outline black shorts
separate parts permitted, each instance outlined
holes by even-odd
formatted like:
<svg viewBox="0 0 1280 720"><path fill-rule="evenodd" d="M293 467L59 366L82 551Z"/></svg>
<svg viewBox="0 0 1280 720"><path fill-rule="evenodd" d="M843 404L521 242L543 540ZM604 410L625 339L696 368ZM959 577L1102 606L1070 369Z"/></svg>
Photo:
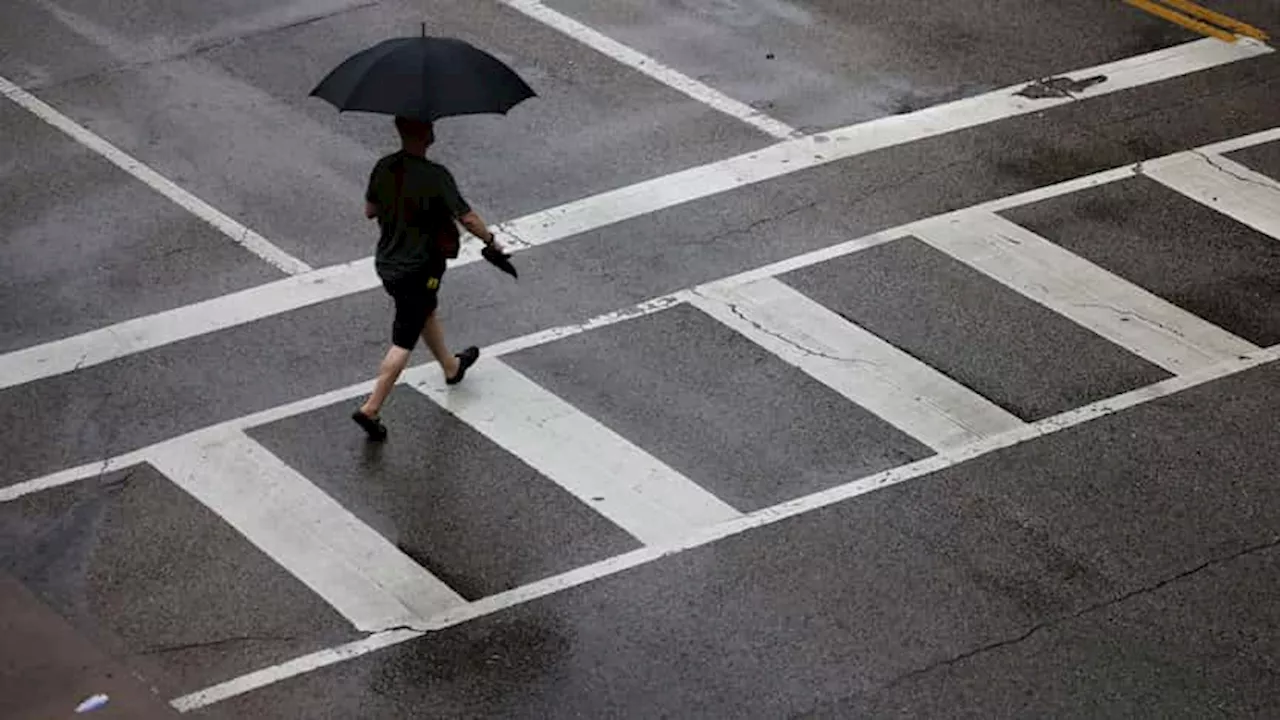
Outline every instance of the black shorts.
<svg viewBox="0 0 1280 720"><path fill-rule="evenodd" d="M445 261L441 258L420 271L383 281L384 288L394 301L395 312L392 329L392 341L395 346L409 350L415 348L426 321L438 306L437 292L446 267Z"/></svg>

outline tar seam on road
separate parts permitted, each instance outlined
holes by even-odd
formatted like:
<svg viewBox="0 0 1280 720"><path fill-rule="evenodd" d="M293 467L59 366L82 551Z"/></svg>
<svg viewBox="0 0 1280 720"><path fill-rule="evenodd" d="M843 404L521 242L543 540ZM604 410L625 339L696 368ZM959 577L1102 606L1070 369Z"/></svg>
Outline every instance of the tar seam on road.
<svg viewBox="0 0 1280 720"><path fill-rule="evenodd" d="M1271 47L1253 40L1230 43L1204 39L1074 72L1068 76L1108 78L1075 94L1035 100L1018 95L1026 83L900 115L886 117L815 135L786 141L759 150L602 193L502 223L495 230L521 239L517 251L540 246L703 198L863 154L1160 81L1273 52ZM0 390L45 378L379 287L371 257L322 268L238 292L0 355ZM454 266L480 260L478 243L467 242Z"/></svg>

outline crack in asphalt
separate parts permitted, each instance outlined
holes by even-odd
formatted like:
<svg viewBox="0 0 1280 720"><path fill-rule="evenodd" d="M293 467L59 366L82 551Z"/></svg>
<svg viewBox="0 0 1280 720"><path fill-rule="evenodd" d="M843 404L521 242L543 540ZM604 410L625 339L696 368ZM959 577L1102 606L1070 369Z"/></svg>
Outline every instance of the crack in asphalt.
<svg viewBox="0 0 1280 720"><path fill-rule="evenodd" d="M977 161L974 153L966 153L964 156L939 166L927 167L911 173L895 182L881 184L860 195L847 199L846 208L852 209L884 193L898 190L924 177L941 173L962 165L971 164ZM824 200L813 200L796 207L791 208L752 222L744 226L713 235L707 238L696 239L683 244L708 244L724 238L748 232L762 225L778 221L818 206Z"/></svg>
<svg viewBox="0 0 1280 720"><path fill-rule="evenodd" d="M1214 160L1222 159L1211 154L1198 150L1192 150L1191 153L1205 160L1212 167L1221 172L1240 181L1259 186L1275 193L1280 193L1280 190L1275 185L1252 178L1244 176L1220 164Z"/></svg>
<svg viewBox="0 0 1280 720"><path fill-rule="evenodd" d="M777 331L770 329L747 315L737 303L730 302L717 298L710 297L695 289L694 294L705 299L725 305L733 314L759 331L783 342L812 357L819 357L849 364L859 364L875 366L874 362L858 358L839 356L826 353L809 347Z"/></svg>
<svg viewBox="0 0 1280 720"><path fill-rule="evenodd" d="M147 648L141 651L140 655L153 655L216 647L229 644L245 642L289 642L299 639L293 636L253 635L243 635L204 641L171 645L163 645Z"/></svg>
<svg viewBox="0 0 1280 720"><path fill-rule="evenodd" d="M708 244L735 235L747 233L762 225L778 221L812 208L820 204L817 199L792 208L772 214L743 226L712 235L708 237L698 238L679 244L686 245L697 245Z"/></svg>
<svg viewBox="0 0 1280 720"><path fill-rule="evenodd" d="M873 692L878 693L941 668L948 667L978 656L1022 643L1042 631L1124 602L1139 596L1150 594L1209 569L1257 552L1280 547L1280 536L1265 542L1259 543L1225 556L1209 560L1197 566L1157 582L1133 590L1114 598L1092 604L1078 611L1038 623L1018 635L990 643L905 673L888 682Z"/></svg>

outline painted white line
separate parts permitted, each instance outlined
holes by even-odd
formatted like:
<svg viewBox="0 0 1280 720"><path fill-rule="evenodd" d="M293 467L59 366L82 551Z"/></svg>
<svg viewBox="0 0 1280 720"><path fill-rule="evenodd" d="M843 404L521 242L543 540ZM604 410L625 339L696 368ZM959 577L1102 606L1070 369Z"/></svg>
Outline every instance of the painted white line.
<svg viewBox="0 0 1280 720"><path fill-rule="evenodd" d="M296 274L311 271L311 267L273 244L263 237L172 182L7 79L0 77L0 93L153 189L206 222L238 244L285 273Z"/></svg>
<svg viewBox="0 0 1280 720"><path fill-rule="evenodd" d="M414 624L466 601L341 505L260 445L238 431L220 431L164 443L147 451L145 458L180 487L199 500L317 594L362 631L373 632Z"/></svg>
<svg viewBox="0 0 1280 720"><path fill-rule="evenodd" d="M1187 152L1164 158L1143 166L1144 175L1183 195L1272 237L1280 239L1280 182L1220 155L1195 152Z"/></svg>
<svg viewBox="0 0 1280 720"><path fill-rule="evenodd" d="M173 700L171 705L184 712L201 708L325 667L444 629L635 568L659 559L810 512L913 479L921 477L1012 446L1090 422L1204 384L1280 360L1280 345L1173 378L1025 425L1005 433L803 497L772 506L703 530L670 545L648 546L479 600L431 619L420 631L378 636L326 649L241 676Z"/></svg>
<svg viewBox="0 0 1280 720"><path fill-rule="evenodd" d="M546 242L543 232L577 234L769 179L878 150L1079 101L1073 97L1027 98L1016 94L1026 86L1022 84L969 98L934 106L907 114L885 117L821 134L780 143L761 150L625 187L554 209L536 224L514 223L509 226L517 235L535 245ZM1088 89L1091 98L1272 52L1268 46L1255 42L1230 44L1209 38L1066 75L1076 80L1105 74L1107 79Z"/></svg>
<svg viewBox="0 0 1280 720"><path fill-rule="evenodd" d="M718 285L703 288L690 303L937 452L967 444L1020 427L1024 422L1009 412L776 279L768 278L740 286Z"/></svg>
<svg viewBox="0 0 1280 720"><path fill-rule="evenodd" d="M133 466L145 461L145 451L136 451L99 461L70 468L31 480L0 488L0 503L9 502L30 494L40 492L87 479L100 476Z"/></svg>
<svg viewBox="0 0 1280 720"><path fill-rule="evenodd" d="M366 395L372 390L374 381L368 380L192 431L157 444L8 486L0 489L0 502L12 501L29 494L90 478L147 460L155 449L172 444L200 444L204 438L240 432ZM485 358L493 358L568 337L597 328L659 312L685 301L689 295L688 291L682 291L598 316L587 321L548 329L498 343L484 350ZM432 361L411 367L402 375L401 382L408 383L414 379L427 379L429 372L439 372Z"/></svg>
<svg viewBox="0 0 1280 720"><path fill-rule="evenodd" d="M190 338L253 322L283 312L372 289L380 285L370 261L328 267L178 308L118 323L85 333L0 355L0 389L14 386L100 364Z"/></svg>
<svg viewBox="0 0 1280 720"><path fill-rule="evenodd" d="M1272 52L1272 48L1264 42L1251 38L1241 38L1234 42L1227 42L1207 37L1192 42L1098 66L1093 70L1094 76L1123 77L1123 83L1131 87L1151 84L1209 67L1232 62L1243 57L1249 57ZM1113 91L1105 81L1070 92L1076 99L1086 99L1106 94ZM1184 50L1194 46L1196 50L1190 53ZM1077 76L1072 79L1085 80L1089 78Z"/></svg>
<svg viewBox="0 0 1280 720"><path fill-rule="evenodd" d="M10 387L104 363L184 340L246 324L305 307L380 288L381 284L375 272L372 257L327 267L177 308L121 322L91 331L0 355L0 390ZM456 267L479 261L482 247L478 242L466 242L451 266ZM505 246L517 252L525 247L516 239L504 238Z"/></svg>
<svg viewBox="0 0 1280 720"><path fill-rule="evenodd" d="M171 706L183 713L198 709L269 685L286 678L301 675L346 660L351 659L422 636L424 632L412 630L393 630L380 633L342 645L295 658L284 663L238 677L223 684L192 693L171 701Z"/></svg>
<svg viewBox="0 0 1280 720"><path fill-rule="evenodd" d="M508 221L496 228L515 251L547 244L640 216L777 177L889 147L1076 101L1072 98L1028 99L1015 95L1021 85L903 115L883 118L816 136L782 142L771 147L600 194ZM343 265L322 269L219 298L128 321L0 356L0 389L38 380L315 304L379 287L370 257ZM1076 79L1092 77L1105 69L1109 79L1089 89L1092 95L1123 90L1137 85L1271 52L1270 47L1251 41L1228 44L1206 39L1103 66L1068 74ZM479 243L467 242L453 267L478 260ZM1099 184L1119 178L1103 173L1070 182ZM1042 188L1003 202L1027 202L1054 189ZM1132 175L1131 167L1107 171L1115 175ZM1254 135L1257 144L1269 140L1265 132ZM1069 185L1052 186L1069 193Z"/></svg>
<svg viewBox="0 0 1280 720"><path fill-rule="evenodd" d="M582 502L646 544L666 543L687 535L694 530L740 516L737 510L578 409L546 390L498 359L482 359L458 388L446 387L437 368L416 368L408 383L452 414L568 491Z"/></svg>
<svg viewBox="0 0 1280 720"><path fill-rule="evenodd" d="M1202 146L1198 151L1210 154L1226 154L1250 147L1280 140L1280 126L1270 129L1256 132L1248 135L1232 138Z"/></svg>
<svg viewBox="0 0 1280 720"><path fill-rule="evenodd" d="M1102 171L1094 174L1072 179L986 202L972 207L971 210L995 213L1105 185L1134 177L1138 174L1140 163ZM938 218L950 213L942 213Z"/></svg>
<svg viewBox="0 0 1280 720"><path fill-rule="evenodd" d="M1257 350L1256 346L1075 255L1001 216L981 211L961 211L944 218L915 226L914 234L937 249L1174 374L1190 372Z"/></svg>
<svg viewBox="0 0 1280 720"><path fill-rule="evenodd" d="M800 134L795 129L678 71L575 20L535 0L498 0L503 4L557 31L714 109L752 126L773 137L785 139Z"/></svg>

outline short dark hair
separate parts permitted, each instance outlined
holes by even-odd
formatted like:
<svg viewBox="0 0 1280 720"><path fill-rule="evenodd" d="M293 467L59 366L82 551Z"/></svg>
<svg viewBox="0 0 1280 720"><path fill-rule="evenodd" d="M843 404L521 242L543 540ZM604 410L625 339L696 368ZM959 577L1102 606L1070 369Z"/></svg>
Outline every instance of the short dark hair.
<svg viewBox="0 0 1280 720"><path fill-rule="evenodd" d="M400 116L396 116L395 121L396 128L403 140L420 140L429 145L434 141L434 131L432 122Z"/></svg>

